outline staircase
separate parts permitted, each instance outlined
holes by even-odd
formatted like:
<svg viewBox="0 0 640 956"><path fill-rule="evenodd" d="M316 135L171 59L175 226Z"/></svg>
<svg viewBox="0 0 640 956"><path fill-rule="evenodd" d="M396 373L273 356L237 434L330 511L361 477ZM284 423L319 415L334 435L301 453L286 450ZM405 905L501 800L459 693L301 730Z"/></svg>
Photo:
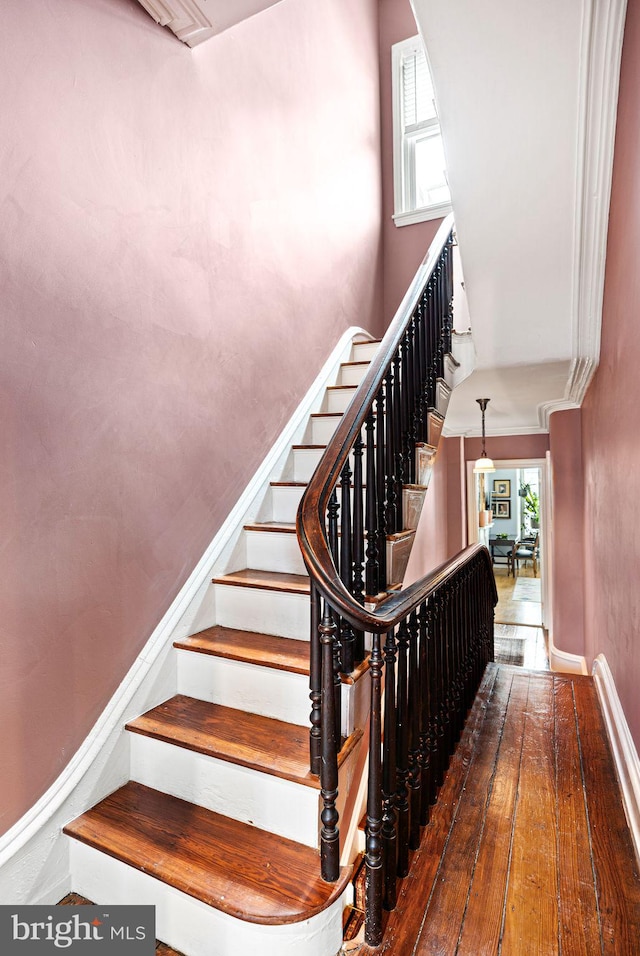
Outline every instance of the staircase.
<svg viewBox="0 0 640 956"><path fill-rule="evenodd" d="M176 695L126 724L130 750L130 781L66 826L74 891L98 903L154 903L158 937L189 956L222 956L257 951L276 956L333 956L341 946L344 909L351 900L351 863L358 847L341 846L344 864L335 883L321 880L318 853L321 803L319 778L309 772L309 583L295 531L296 512L307 483L378 347L376 342L354 342L349 360L341 364L336 383L327 387L321 409L308 417L304 444L292 444L280 481L271 482L255 520L245 525L233 555L245 555L246 567L232 567L212 578L209 599L215 609L215 624L175 642ZM368 663L365 659L352 673L341 675L342 740L338 758L340 815L363 813L356 801L365 761L361 744L369 707ZM388 585L401 586L414 528L388 537ZM422 477L405 492L415 500L409 511L416 526L436 448L425 446ZM449 389L441 382L442 407L432 413L435 446Z"/></svg>

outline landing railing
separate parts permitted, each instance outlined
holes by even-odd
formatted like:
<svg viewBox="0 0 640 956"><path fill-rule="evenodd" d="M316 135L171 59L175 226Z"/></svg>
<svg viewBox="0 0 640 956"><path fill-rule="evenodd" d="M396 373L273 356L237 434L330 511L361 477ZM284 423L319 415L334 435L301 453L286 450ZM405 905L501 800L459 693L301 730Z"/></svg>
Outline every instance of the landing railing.
<svg viewBox="0 0 640 956"><path fill-rule="evenodd" d="M382 907L394 908L397 878L408 873L409 851L419 846L420 828L425 823L487 662L493 657L493 609L497 599L488 551L477 545L464 551L426 577L401 590L388 590L387 536L403 530L403 486L416 480L416 448L428 441L429 421L435 410L438 379L443 377L445 358L450 350L453 306L452 217L443 224L305 492L298 514L298 538L311 579L310 770L320 776L322 801L321 868L324 880L335 881L339 875L338 752L342 741L340 673L350 673L364 657L370 642L371 695L366 850L367 880L365 941L374 946L382 939Z"/></svg>

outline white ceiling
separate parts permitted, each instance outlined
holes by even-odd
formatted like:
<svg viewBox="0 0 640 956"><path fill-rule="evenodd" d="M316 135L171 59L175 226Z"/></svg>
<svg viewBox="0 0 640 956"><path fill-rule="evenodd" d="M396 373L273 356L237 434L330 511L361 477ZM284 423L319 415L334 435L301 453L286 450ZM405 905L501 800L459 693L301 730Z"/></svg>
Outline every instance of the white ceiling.
<svg viewBox="0 0 640 956"><path fill-rule="evenodd" d="M478 396L491 398L486 425L493 435L547 430L550 410L578 406L597 363L615 117L625 0L508 0L411 0L434 76L477 362L476 371L453 394L447 418L447 434L479 433Z"/></svg>

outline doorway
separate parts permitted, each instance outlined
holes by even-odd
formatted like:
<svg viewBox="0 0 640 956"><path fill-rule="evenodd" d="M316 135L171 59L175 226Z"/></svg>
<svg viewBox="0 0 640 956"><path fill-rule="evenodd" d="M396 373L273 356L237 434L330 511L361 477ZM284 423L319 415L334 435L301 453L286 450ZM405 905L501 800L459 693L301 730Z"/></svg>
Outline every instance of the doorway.
<svg viewBox="0 0 640 956"><path fill-rule="evenodd" d="M468 537L470 542L479 541L487 546L492 558L492 566L499 599L495 612L496 660L548 670L545 624L549 611L547 585L549 574L547 558L548 520L548 462L544 459L495 461L495 472L480 477L473 473L473 462L468 463L467 485L468 507ZM499 658L503 650L508 659Z"/></svg>

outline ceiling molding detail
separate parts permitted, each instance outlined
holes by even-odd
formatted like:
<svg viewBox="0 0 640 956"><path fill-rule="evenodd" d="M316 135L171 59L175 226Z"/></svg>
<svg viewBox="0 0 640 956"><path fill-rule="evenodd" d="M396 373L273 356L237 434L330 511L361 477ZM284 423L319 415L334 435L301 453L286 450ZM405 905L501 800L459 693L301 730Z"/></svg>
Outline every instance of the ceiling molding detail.
<svg viewBox="0 0 640 956"><path fill-rule="evenodd" d="M278 0L204 0L138 0L156 22L171 29L178 38L190 47L196 46L242 21L281 1Z"/></svg>
<svg viewBox="0 0 640 956"><path fill-rule="evenodd" d="M607 241L621 56L627 0L584 0L580 63L579 126L577 150L576 213L574 224L573 299L572 331L573 335L573 361L566 396L570 408L581 404L599 361ZM547 420L552 408L545 415Z"/></svg>
<svg viewBox="0 0 640 956"><path fill-rule="evenodd" d="M157 23L170 28L179 39L191 47L198 45L213 36L217 32L209 19L205 14L197 0L138 0Z"/></svg>

